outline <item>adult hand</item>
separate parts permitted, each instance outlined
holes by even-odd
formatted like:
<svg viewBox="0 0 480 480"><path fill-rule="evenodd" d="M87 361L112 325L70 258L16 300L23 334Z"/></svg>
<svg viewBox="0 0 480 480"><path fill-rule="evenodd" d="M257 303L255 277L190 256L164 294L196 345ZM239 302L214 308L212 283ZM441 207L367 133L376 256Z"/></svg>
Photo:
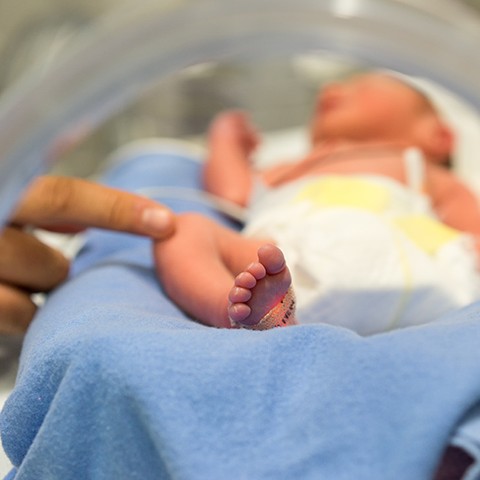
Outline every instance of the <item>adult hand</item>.
<svg viewBox="0 0 480 480"><path fill-rule="evenodd" d="M61 232L77 232L87 227L96 227L145 235L159 240L172 235L174 228L174 216L170 211L152 200L83 180L66 177L44 176L35 180L24 195L10 219L10 223L0 234L0 333L21 333L25 331L37 308L30 298L32 292L47 292L63 281L68 276L69 262L60 252L52 249L22 229L26 226L34 226Z"/></svg>

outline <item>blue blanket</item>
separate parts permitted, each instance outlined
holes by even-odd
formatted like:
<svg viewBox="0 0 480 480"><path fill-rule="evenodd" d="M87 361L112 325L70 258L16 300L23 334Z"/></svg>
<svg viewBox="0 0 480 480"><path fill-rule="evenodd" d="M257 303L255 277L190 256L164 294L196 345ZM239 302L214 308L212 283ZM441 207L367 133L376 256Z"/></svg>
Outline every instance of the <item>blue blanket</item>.
<svg viewBox="0 0 480 480"><path fill-rule="evenodd" d="M363 338L345 329L319 324L259 332L208 328L192 321L167 299L153 273L149 240L128 235L91 230L85 247L76 261L71 279L53 294L38 315L26 336L17 384L1 414L1 431L4 448L15 466L10 479L147 479L212 480L239 479L414 480L431 478L446 445L453 440L475 448L475 431L476 411L480 398L480 308L477 304L427 325ZM118 165L106 178L108 184L132 190L159 184L197 189L199 184L199 164L177 154L149 153ZM177 211L196 210L226 222L215 210L198 199L162 199ZM461 422L470 414L472 422Z"/></svg>

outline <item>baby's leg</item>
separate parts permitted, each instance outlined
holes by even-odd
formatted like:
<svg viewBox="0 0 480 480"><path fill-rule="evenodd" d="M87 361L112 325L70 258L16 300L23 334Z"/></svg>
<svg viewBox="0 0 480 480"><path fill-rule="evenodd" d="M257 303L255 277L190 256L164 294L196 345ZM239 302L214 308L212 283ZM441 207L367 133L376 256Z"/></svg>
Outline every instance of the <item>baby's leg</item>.
<svg viewBox="0 0 480 480"><path fill-rule="evenodd" d="M206 324L218 327L232 327L229 315L229 295L231 295L235 277L243 271L257 256L257 250L268 241L245 238L236 232L221 226L209 219L195 214L186 214L177 217L177 231L170 239L154 244L154 254L156 269L167 293L178 305L193 317ZM253 295L257 292L263 298L267 297L268 285L274 285L275 274L265 272L265 280L257 273L258 288L238 285L245 290L250 290ZM245 302L255 309L260 308L260 302L238 297L234 304ZM255 316L245 319L246 324L254 321ZM253 271L264 268L260 261Z"/></svg>
<svg viewBox="0 0 480 480"><path fill-rule="evenodd" d="M256 251L262 245L242 237L239 233L218 224L206 217L191 213L177 216L175 235L166 240L154 244L154 256L157 273L166 292L183 310L194 318L208 325L231 328L231 324L228 317L229 293L233 285L234 278L242 269L256 258Z"/></svg>
<svg viewBox="0 0 480 480"><path fill-rule="evenodd" d="M283 254L279 248L271 244L266 244L258 249L258 262L252 263L241 273L235 279L234 286L230 292L229 299L231 303L228 310L229 317L233 325L262 330L276 327L296 324L295 315L295 301L291 285L291 276L286 264Z"/></svg>

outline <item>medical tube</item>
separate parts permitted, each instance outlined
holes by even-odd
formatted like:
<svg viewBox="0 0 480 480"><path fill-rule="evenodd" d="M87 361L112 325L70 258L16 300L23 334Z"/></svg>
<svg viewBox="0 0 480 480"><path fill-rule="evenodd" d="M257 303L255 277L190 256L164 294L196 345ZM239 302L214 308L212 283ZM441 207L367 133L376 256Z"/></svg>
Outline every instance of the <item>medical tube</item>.
<svg viewBox="0 0 480 480"><path fill-rule="evenodd" d="M113 14L100 19L82 33L63 55L45 71L32 72L3 94L0 104L0 219L4 224L23 189L33 177L45 171L56 156L55 152L65 139L93 129L160 79L189 66L205 62L241 59L250 59L320 52L330 52L351 58L368 66L378 66L429 77L464 96L467 100L480 107L480 57L477 50L480 43L480 27L435 14L392 0L203 0L151 2L145 0L124 5Z"/></svg>

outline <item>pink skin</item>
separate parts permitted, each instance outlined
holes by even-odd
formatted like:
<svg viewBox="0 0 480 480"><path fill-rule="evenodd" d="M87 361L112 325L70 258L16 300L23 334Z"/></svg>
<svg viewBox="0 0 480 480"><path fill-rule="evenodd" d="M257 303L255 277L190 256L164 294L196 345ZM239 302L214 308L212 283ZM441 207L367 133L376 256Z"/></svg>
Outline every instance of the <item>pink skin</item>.
<svg viewBox="0 0 480 480"><path fill-rule="evenodd" d="M210 219L194 213L186 213L178 216L176 220L176 234L168 239L155 243L153 251L157 273L166 292L183 310L197 320L205 324L220 328L231 328L233 323L245 325L254 325L281 301L291 284L291 278L282 252L267 239L248 238L216 223Z"/></svg>
<svg viewBox="0 0 480 480"><path fill-rule="evenodd" d="M277 305L284 296L291 284L291 276L286 264L283 254L279 248L271 244L266 244L258 249L258 261L251 264L242 272L235 277L234 286L230 291L228 313L230 319L233 323L245 325L256 325L271 309Z"/></svg>
<svg viewBox="0 0 480 480"><path fill-rule="evenodd" d="M342 82L332 83L324 87L319 93L311 125L312 140L314 144L320 141L330 140L371 141L400 141L415 145L418 122L422 114L420 96L412 88L393 78L380 74L369 74L352 77Z"/></svg>

